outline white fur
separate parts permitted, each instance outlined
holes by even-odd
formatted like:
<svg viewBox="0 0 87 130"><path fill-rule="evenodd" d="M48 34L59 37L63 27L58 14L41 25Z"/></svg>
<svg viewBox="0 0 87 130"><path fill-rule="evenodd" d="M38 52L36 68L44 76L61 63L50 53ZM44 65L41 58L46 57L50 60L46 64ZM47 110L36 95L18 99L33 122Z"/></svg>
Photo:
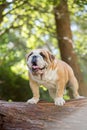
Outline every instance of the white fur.
<svg viewBox="0 0 87 130"><path fill-rule="evenodd" d="M77 95L79 96L75 97L75 99L82 99L86 97L83 96Z"/></svg>
<svg viewBox="0 0 87 130"><path fill-rule="evenodd" d="M48 80L48 81L52 81L52 82L56 80L56 76L58 79L57 74L57 70L56 69L54 70L49 69L51 70L45 72L44 78Z"/></svg>
<svg viewBox="0 0 87 130"><path fill-rule="evenodd" d="M43 68L46 64L47 66L47 64L39 53L41 52L33 51L33 54L30 56L29 57L27 61L27 65L28 65L30 69L32 66L32 62L31 64L32 58L34 55L37 56L37 65L41 68Z"/></svg>
<svg viewBox="0 0 87 130"><path fill-rule="evenodd" d="M49 70L51 71L45 70L45 71L42 77L42 80L40 76L41 75L35 76L33 76L31 72L32 79L36 81L37 82L39 83L37 84L43 85L49 89L50 88L56 88L56 78L58 78L57 74L57 70L56 69L54 70Z"/></svg>
<svg viewBox="0 0 87 130"><path fill-rule="evenodd" d="M32 98L28 100L27 103L33 104L37 104L39 100L40 99Z"/></svg>
<svg viewBox="0 0 87 130"><path fill-rule="evenodd" d="M55 98L54 102L55 100L55 105L63 106L65 104L65 100L61 97L59 97Z"/></svg>

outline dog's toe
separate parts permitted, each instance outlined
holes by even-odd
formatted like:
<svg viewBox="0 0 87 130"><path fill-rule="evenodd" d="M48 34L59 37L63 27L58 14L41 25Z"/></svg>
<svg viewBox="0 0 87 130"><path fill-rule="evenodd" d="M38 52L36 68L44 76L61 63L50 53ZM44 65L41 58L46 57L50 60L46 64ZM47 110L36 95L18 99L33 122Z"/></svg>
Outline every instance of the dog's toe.
<svg viewBox="0 0 87 130"><path fill-rule="evenodd" d="M38 104L36 103L40 100L37 98L32 98L28 100L27 103L34 104Z"/></svg>
<svg viewBox="0 0 87 130"><path fill-rule="evenodd" d="M55 98L55 105L62 106L65 104L65 100L61 97L59 98Z"/></svg>

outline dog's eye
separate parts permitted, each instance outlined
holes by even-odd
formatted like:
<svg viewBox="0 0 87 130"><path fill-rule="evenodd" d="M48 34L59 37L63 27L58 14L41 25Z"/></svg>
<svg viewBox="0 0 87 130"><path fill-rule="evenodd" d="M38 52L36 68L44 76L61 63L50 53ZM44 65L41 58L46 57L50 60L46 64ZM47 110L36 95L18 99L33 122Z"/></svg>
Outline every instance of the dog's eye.
<svg viewBox="0 0 87 130"><path fill-rule="evenodd" d="M45 56L41 51L40 54L44 59L45 57Z"/></svg>

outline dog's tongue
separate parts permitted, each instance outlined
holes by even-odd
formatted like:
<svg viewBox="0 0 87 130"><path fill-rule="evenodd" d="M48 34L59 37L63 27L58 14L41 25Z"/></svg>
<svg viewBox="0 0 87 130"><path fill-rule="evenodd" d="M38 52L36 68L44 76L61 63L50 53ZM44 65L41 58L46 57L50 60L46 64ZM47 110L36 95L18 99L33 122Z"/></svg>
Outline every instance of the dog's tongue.
<svg viewBox="0 0 87 130"><path fill-rule="evenodd" d="M35 69L39 69L39 66L33 65L32 68Z"/></svg>
<svg viewBox="0 0 87 130"><path fill-rule="evenodd" d="M33 65L32 68L34 71L38 71L39 69L39 74L43 74L43 72L41 71L39 66L35 65Z"/></svg>

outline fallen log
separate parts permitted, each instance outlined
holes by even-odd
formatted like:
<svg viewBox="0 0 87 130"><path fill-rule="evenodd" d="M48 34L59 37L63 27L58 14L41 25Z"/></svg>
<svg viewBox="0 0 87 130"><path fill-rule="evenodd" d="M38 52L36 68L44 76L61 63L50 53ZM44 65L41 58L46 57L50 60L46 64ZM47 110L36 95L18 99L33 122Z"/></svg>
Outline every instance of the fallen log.
<svg viewBox="0 0 87 130"><path fill-rule="evenodd" d="M80 130L85 129L83 130L87 129L87 99L85 98L83 99L67 101L65 105L63 106L56 106L52 103L41 102L33 105L21 102L11 102L11 103L4 101L0 101L0 130L59 130L75 130L79 129Z"/></svg>

